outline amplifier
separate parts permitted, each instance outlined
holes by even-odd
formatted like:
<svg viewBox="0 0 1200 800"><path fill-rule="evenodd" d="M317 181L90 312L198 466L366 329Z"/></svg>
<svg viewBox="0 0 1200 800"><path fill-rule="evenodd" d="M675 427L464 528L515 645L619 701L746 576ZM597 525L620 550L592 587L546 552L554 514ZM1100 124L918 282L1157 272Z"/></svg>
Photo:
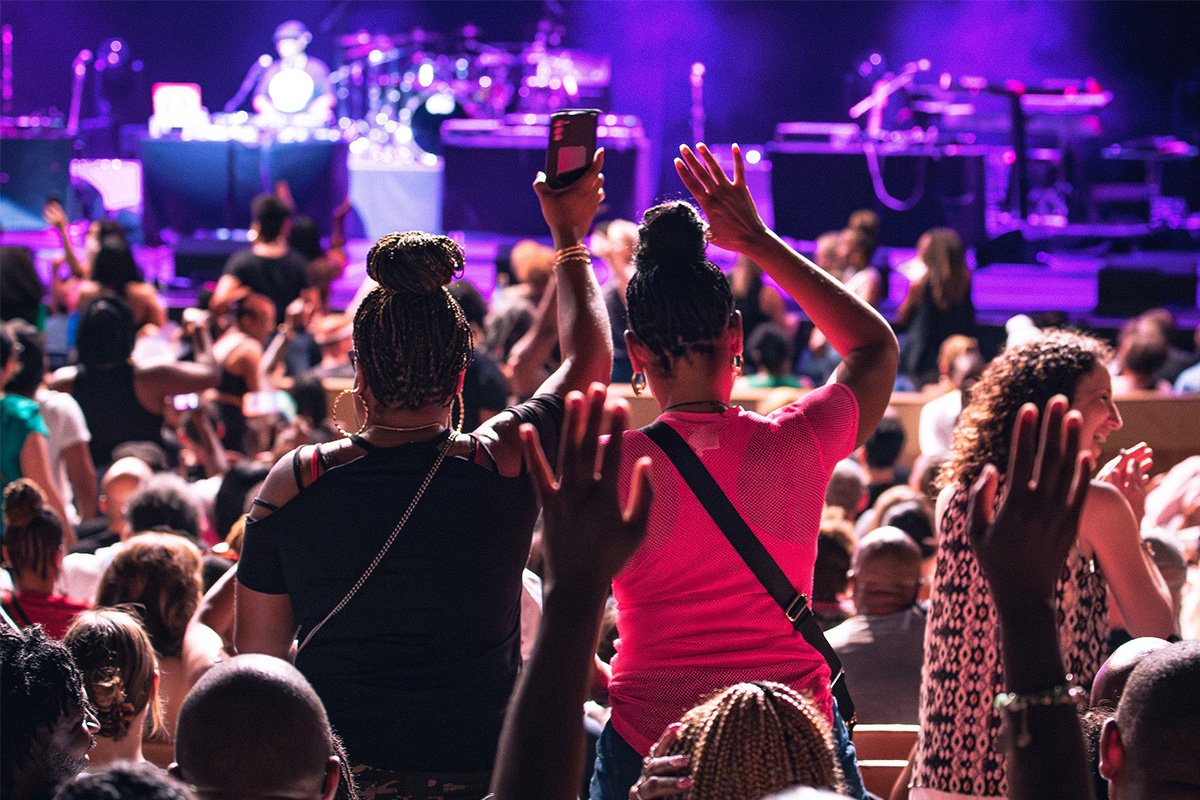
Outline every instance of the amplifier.
<svg viewBox="0 0 1200 800"><path fill-rule="evenodd" d="M447 120L441 130L444 179L442 226L446 231L478 231L525 237L546 237L548 233L532 183L537 172L544 169L548 129L548 116L512 115L506 120ZM649 144L636 117L607 114L600 117L596 144L605 149L605 202L597 216L598 221L622 218L636 222L651 202Z"/></svg>

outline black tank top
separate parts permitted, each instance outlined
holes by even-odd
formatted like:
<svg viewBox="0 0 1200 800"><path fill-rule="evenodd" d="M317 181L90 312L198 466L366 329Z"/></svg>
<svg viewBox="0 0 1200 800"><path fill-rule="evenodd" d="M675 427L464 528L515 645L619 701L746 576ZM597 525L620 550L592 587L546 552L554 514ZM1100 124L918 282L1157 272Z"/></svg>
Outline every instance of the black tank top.
<svg viewBox="0 0 1200 800"><path fill-rule="evenodd" d="M79 366L73 385L73 395L82 409L92 437L89 446L98 474L112 462L112 451L117 445L131 441L149 441L163 446L162 432L163 416L147 411L138 401L134 388L134 366L127 362L109 368L88 370L85 366Z"/></svg>

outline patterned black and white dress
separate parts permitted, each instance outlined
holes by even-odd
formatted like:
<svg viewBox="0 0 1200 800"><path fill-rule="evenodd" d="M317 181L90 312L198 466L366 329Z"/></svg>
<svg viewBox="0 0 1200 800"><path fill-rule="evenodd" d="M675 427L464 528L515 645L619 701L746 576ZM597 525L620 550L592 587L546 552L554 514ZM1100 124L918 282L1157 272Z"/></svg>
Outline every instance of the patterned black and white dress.
<svg viewBox="0 0 1200 800"><path fill-rule="evenodd" d="M1005 796L1007 789L1003 745L998 742L1002 718L992 705L996 694L1004 689L995 606L971 547L966 527L967 491L960 487L954 492L939 523L940 540L925 639L925 657L922 679L919 744L914 765L911 797L915 800ZM1102 661L1107 621L1106 586L1090 560L1073 548L1057 587L1056 599L1061 645L1066 669L1078 686L1089 687Z"/></svg>

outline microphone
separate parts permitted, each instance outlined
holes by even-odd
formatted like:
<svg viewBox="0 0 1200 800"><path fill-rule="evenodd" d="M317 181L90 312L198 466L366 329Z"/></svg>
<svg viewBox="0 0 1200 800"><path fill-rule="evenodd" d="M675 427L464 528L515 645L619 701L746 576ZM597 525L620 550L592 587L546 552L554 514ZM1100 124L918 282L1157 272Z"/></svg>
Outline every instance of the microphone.
<svg viewBox="0 0 1200 800"><path fill-rule="evenodd" d="M224 113L233 113L247 97L262 74L274 61L269 54L264 54L252 64L236 94L224 107Z"/></svg>

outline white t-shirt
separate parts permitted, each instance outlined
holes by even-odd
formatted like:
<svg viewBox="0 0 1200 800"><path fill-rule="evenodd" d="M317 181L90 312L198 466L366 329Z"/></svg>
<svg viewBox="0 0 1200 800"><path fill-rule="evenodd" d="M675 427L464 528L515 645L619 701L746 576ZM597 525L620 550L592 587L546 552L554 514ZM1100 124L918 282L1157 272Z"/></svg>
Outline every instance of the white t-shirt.
<svg viewBox="0 0 1200 800"><path fill-rule="evenodd" d="M48 450L50 470L60 495L69 506L72 502L73 494L62 455L63 451L77 444L90 442L91 436L82 411L76 400L68 394L39 387L35 396L42 417L49 431Z"/></svg>
<svg viewBox="0 0 1200 800"><path fill-rule="evenodd" d="M950 449L954 429L962 409L962 391L955 389L926 403L921 410L919 420L919 442L921 454L925 456L936 456L946 454Z"/></svg>

